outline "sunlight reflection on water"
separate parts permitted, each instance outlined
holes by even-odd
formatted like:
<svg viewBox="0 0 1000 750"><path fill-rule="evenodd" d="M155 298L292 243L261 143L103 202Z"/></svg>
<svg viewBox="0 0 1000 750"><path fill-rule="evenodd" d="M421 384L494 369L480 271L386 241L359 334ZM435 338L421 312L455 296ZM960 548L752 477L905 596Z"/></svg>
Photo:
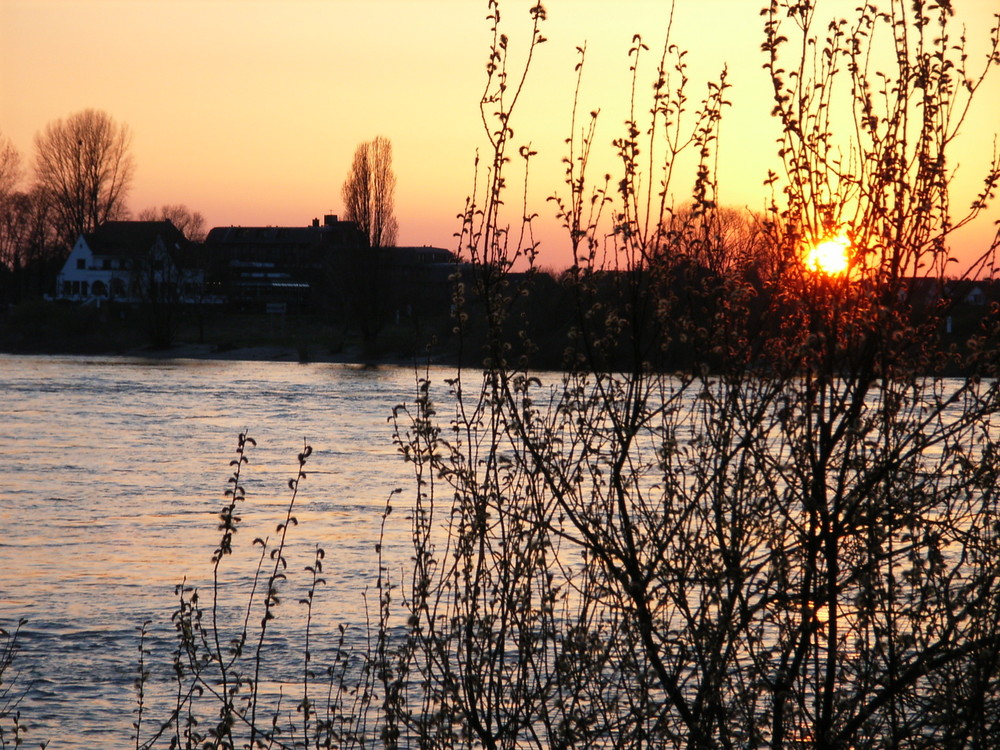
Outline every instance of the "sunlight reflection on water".
<svg viewBox="0 0 1000 750"><path fill-rule="evenodd" d="M224 578L232 594L246 593L256 559L249 547L253 537L273 535L288 499L287 481L295 474L297 454L307 440L313 448L287 553L291 571L311 563L317 543L327 549L326 586L318 595L319 638L332 637L339 623L364 621L363 589L373 583L377 534L386 499L395 487L409 487L411 473L392 445L391 408L414 394L414 372L405 368L368 369L320 364L217 362L91 358L0 356L0 476L4 477L0 492L0 625L10 627L23 617L19 685L32 687L21 707L30 746L49 739L53 749L124 745L131 732L139 628L150 619L151 647L167 668L173 636L174 587L184 579L205 585L210 577L210 558L220 536L215 527L239 432L248 428L257 441L244 476L247 494L233 557L226 560ZM386 552L407 555L409 524L401 515L385 543ZM289 604L289 628L296 619Z"/></svg>

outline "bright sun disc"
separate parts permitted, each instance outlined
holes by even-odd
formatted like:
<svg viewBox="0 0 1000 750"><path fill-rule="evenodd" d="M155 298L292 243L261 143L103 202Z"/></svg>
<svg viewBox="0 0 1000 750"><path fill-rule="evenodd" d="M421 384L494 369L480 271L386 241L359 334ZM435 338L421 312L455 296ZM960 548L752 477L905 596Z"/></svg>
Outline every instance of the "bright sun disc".
<svg viewBox="0 0 1000 750"><path fill-rule="evenodd" d="M804 258L804 263L809 270L820 272L833 276L845 273L848 268L849 260L848 253L850 246L850 240L842 233L836 236L823 240L808 250Z"/></svg>

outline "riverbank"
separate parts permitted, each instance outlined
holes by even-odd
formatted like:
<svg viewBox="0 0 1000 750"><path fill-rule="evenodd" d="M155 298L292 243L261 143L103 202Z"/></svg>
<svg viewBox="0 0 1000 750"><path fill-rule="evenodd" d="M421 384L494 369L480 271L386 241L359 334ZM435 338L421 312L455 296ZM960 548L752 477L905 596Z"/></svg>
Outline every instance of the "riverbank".
<svg viewBox="0 0 1000 750"><path fill-rule="evenodd" d="M364 342L359 332L330 319L315 315L275 315L220 312L184 316L176 321L171 346L151 347L143 319L137 315L126 316L106 310L37 302L17 307L0 316L0 352L11 354L95 355L169 359L203 359L265 361L288 361L357 364L398 364L430 360L437 362L449 361L451 354L441 332L447 330L442 321L421 325L409 319L383 325L374 342Z"/></svg>

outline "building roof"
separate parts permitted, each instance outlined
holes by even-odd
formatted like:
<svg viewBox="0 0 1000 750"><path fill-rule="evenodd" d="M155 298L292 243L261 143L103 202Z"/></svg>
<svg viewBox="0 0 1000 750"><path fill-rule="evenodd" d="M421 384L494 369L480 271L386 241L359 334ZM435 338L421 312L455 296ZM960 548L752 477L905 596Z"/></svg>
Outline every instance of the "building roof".
<svg viewBox="0 0 1000 750"><path fill-rule="evenodd" d="M177 255L185 254L191 244L169 219L163 221L114 221L106 222L83 236L92 252L97 255L128 257L133 258L146 255L159 239L168 251Z"/></svg>
<svg viewBox="0 0 1000 750"><path fill-rule="evenodd" d="M322 226L316 218L311 225L286 227L276 226L253 227L233 226L211 228L206 237L205 244L210 247L227 248L247 247L306 250L323 246L340 245L358 246L367 243L356 222L342 221L333 216L325 216Z"/></svg>
<svg viewBox="0 0 1000 750"><path fill-rule="evenodd" d="M448 263L453 264L456 259L454 253L446 249L429 246L392 246L383 248L395 262L415 264Z"/></svg>
<svg viewBox="0 0 1000 750"><path fill-rule="evenodd" d="M246 227L232 226L230 227L216 227L210 230L206 238L206 244L213 245L251 244L258 245L298 245L307 246L315 244L320 240L320 232L312 227Z"/></svg>

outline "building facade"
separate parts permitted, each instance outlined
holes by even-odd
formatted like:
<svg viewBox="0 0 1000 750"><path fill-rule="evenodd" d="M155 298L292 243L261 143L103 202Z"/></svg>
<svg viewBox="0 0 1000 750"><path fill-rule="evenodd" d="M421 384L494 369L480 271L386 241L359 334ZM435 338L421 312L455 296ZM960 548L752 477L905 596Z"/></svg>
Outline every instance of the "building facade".
<svg viewBox="0 0 1000 750"><path fill-rule="evenodd" d="M80 235L56 279L55 298L99 306L107 302L137 303L154 298L168 298L180 302L204 302L204 274L198 266L198 249L169 220L165 221L107 221L92 232Z"/></svg>

